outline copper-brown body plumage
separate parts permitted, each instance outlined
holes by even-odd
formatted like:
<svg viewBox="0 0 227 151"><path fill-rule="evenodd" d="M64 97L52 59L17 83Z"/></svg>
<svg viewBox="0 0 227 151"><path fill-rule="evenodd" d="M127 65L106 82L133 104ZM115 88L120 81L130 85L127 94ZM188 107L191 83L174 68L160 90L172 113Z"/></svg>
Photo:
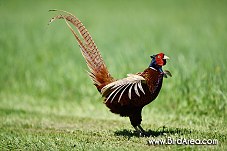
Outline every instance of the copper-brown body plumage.
<svg viewBox="0 0 227 151"><path fill-rule="evenodd" d="M152 61L149 67L142 72L135 74L130 74L125 78L117 80L112 77L109 72L95 43L87 30L80 20L70 13L61 10L62 14L56 16L50 20L50 23L57 19L64 19L75 37L78 43L81 50L82 54L85 59L87 64L90 71L88 72L94 84L105 99L104 98L104 102L111 112L124 116L129 117L132 125L141 135L144 131L140 125L142 120L141 112L143 107L153 101L158 95L160 91L163 81L163 77L171 76L170 71L162 71L162 66L166 64L167 57L162 53L152 56ZM77 34L72 28L68 22L72 23L77 29L79 33L83 40L82 41ZM56 11L55 9L51 11Z"/></svg>

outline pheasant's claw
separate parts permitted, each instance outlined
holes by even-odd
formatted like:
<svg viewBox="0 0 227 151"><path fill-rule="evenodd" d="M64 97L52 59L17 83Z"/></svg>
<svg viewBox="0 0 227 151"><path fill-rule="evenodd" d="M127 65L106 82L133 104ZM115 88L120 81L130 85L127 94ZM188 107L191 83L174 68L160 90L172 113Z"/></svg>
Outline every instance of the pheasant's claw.
<svg viewBox="0 0 227 151"><path fill-rule="evenodd" d="M150 136L147 132L143 132L138 134L140 135L138 136L143 137L149 137Z"/></svg>

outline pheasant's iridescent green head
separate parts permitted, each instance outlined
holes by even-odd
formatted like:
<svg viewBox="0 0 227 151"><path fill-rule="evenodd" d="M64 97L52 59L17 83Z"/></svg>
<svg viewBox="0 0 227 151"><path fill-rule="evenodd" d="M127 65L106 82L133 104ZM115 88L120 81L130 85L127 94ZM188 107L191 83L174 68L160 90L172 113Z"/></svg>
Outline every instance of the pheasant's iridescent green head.
<svg viewBox="0 0 227 151"><path fill-rule="evenodd" d="M168 57L163 53L160 53L152 56L150 56L152 59L150 64L149 67L154 67L152 68L158 69L165 65L166 64L166 60L170 58Z"/></svg>

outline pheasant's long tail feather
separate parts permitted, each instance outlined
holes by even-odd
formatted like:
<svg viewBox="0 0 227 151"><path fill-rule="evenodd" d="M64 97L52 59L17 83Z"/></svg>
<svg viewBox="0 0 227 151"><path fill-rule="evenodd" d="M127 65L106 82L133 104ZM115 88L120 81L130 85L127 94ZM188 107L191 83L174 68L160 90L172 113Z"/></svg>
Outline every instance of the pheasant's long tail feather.
<svg viewBox="0 0 227 151"><path fill-rule="evenodd" d="M94 83L94 85L99 89L97 90L101 91L102 87L114 81L107 68L99 51L96 45L88 31L85 27L80 20L70 13L67 12L62 10L58 10L63 13L54 17L50 20L49 24L54 21L58 19L64 19L69 28L75 37L78 43L81 50L81 52L86 61L87 65L90 70L89 75ZM77 34L73 29L68 22L72 23L77 29L83 40L81 40ZM49 10L52 11L58 11L56 10Z"/></svg>

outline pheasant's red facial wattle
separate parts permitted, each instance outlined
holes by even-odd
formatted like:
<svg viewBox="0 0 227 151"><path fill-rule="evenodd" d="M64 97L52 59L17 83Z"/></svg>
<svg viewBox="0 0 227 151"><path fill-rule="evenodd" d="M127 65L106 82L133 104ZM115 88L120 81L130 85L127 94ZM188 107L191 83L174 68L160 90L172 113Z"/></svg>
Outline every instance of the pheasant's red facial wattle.
<svg viewBox="0 0 227 151"><path fill-rule="evenodd" d="M166 64L166 60L163 58L165 57L164 53L160 53L155 56L156 64L160 66L164 66Z"/></svg>

